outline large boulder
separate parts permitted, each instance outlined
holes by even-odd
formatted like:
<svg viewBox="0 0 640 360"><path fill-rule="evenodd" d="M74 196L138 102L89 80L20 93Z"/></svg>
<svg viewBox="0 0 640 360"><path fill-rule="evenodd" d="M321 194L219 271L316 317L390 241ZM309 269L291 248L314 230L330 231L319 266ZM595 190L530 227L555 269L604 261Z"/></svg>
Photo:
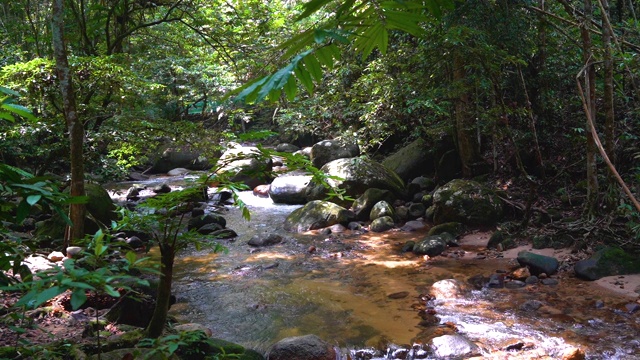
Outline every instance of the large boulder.
<svg viewBox="0 0 640 360"><path fill-rule="evenodd" d="M376 203L380 201L385 201L392 204L394 199L395 201L395 197L389 190L385 190L374 188L370 188L365 191L362 195L355 200L352 205L352 208L356 216L356 219L362 221L366 221L370 219L370 213Z"/></svg>
<svg viewBox="0 0 640 360"><path fill-rule="evenodd" d="M434 211L433 220L435 224L440 224L448 222L459 222L468 225L491 225L495 223L502 217L503 211L503 205L501 200L494 191L474 181L459 179L455 179L444 185L435 191L433 195L433 201Z"/></svg>
<svg viewBox="0 0 640 360"><path fill-rule="evenodd" d="M294 232L303 232L326 227L337 224L346 224L354 217L352 212L336 204L326 201L316 200L308 203L304 206L293 211L285 220L284 227L287 231Z"/></svg>
<svg viewBox="0 0 640 360"><path fill-rule="evenodd" d="M526 251L522 251L517 254L517 260L521 266L527 266L532 274L537 276L542 273L549 275L551 275L557 272L559 266L559 262L556 258L538 254L533 253Z"/></svg>
<svg viewBox="0 0 640 360"><path fill-rule="evenodd" d="M269 189L269 195L274 203L293 204L302 204L306 203L306 190L312 178L312 176L306 173L298 172L293 172L279 176L274 179Z"/></svg>
<svg viewBox="0 0 640 360"><path fill-rule="evenodd" d="M375 204L370 213L370 220L372 221L381 217L389 216L393 219L395 218L395 212L392 206L386 201L382 200Z"/></svg>
<svg viewBox="0 0 640 360"><path fill-rule="evenodd" d="M255 147L247 147L237 146L226 150L217 162L217 173L221 174L225 173L229 175L229 180L233 182L241 182L248 186L252 189L259 185L269 181L272 168L272 158L263 155L259 149Z"/></svg>
<svg viewBox="0 0 640 360"><path fill-rule="evenodd" d="M389 156L382 161L382 164L395 172L405 181L418 176L428 174L434 172L434 158L425 139L419 138L408 145L402 148L395 153Z"/></svg>
<svg viewBox="0 0 640 360"><path fill-rule="evenodd" d="M315 335L304 335L306 336L291 337L283 339L274 344L269 350L266 356L267 360L336 360L336 354L332 346Z"/></svg>
<svg viewBox="0 0 640 360"><path fill-rule="evenodd" d="M118 216L115 204L108 193L101 185L93 183L85 183L85 194L87 198L86 206L87 216L85 219L85 234L94 234L98 229L111 226L112 221L118 220ZM59 239L63 238L66 225L65 221L56 213L54 216L47 220L36 224L36 236L46 237L52 239Z"/></svg>
<svg viewBox="0 0 640 360"><path fill-rule="evenodd" d="M608 247L598 251L589 258L578 262L574 265L574 269L576 276L583 279L592 281L607 276L631 274L636 273L640 273L640 264L634 256L625 252L619 248Z"/></svg>
<svg viewBox="0 0 640 360"><path fill-rule="evenodd" d="M166 173L175 168L185 168L193 170L203 170L210 167L209 161L198 153L187 149L182 149L173 147L169 147L164 149L159 157L154 162L150 171L152 173Z"/></svg>
<svg viewBox="0 0 640 360"><path fill-rule="evenodd" d="M365 192L368 188L378 188L384 190L388 190L397 197L404 197L404 182L393 171L370 159L357 157L355 158L340 159L329 162L321 168L324 173L334 178L327 179L327 183L333 187L338 188L344 191L344 195L354 198L356 198ZM314 200L326 198L328 191L324 186L312 182L307 189L307 200Z"/></svg>
<svg viewBox="0 0 640 360"><path fill-rule="evenodd" d="M370 226L370 230L374 232L383 232L392 229L395 225L393 218L389 216L383 216L377 218L373 220Z"/></svg>
<svg viewBox="0 0 640 360"><path fill-rule="evenodd" d="M336 139L332 140L324 140L317 143L312 146L310 154L310 158L313 166L319 168L331 161L338 159L355 157L360 155L360 151L358 146L356 143L341 139Z"/></svg>

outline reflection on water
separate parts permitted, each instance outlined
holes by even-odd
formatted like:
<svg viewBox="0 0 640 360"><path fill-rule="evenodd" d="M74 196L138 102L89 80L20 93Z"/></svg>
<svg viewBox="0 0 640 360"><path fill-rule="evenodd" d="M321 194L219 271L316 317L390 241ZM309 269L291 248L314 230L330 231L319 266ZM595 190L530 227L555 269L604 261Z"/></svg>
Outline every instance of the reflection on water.
<svg viewBox="0 0 640 360"><path fill-rule="evenodd" d="M359 234L348 232L336 235L290 234L282 229L284 218L298 206L272 204L269 199L256 198L247 191L241 197L251 210L251 221L242 220L239 209L226 209L227 226L240 234L236 241L223 241L230 251L226 254L211 254L206 251L188 250L176 264L174 291L179 301L170 311L181 320L201 323L212 329L215 336L262 351L282 338L313 333L341 348L361 349L366 348L383 349L394 343L411 349L411 344L428 340L440 326L423 327L417 309L426 306L422 297L435 281L452 278L463 280L478 274L487 275L510 266L506 260L452 259L441 257L427 261L412 254L401 254L400 249L405 241L419 239L425 233L392 231L384 234ZM566 278L557 286L538 286L515 290L500 289L476 291L469 299L432 304L441 324L452 323L462 333L480 345L486 355L517 342L531 343L548 355L557 356L570 344L584 348L592 359L634 359L640 347L637 337L640 327L638 316L617 311L621 301L580 284L579 280ZM256 249L245 244L254 234L279 233L286 239L282 244ZM541 311L527 312L520 310L520 304L532 299L542 301L546 308ZM595 310L595 300L604 300L607 307ZM376 358L395 358L384 354ZM389 296L400 293L409 293L405 296Z"/></svg>

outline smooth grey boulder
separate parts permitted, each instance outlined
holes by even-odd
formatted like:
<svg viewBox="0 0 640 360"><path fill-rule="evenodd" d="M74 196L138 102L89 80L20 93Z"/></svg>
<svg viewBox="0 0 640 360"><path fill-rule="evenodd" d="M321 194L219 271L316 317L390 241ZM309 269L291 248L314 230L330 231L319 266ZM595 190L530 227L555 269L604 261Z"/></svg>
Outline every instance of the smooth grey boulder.
<svg viewBox="0 0 640 360"><path fill-rule="evenodd" d="M302 204L306 203L306 190L312 178L312 176L306 173L298 172L293 172L276 177L271 184L269 191L269 196L274 203L291 204Z"/></svg>
<svg viewBox="0 0 640 360"><path fill-rule="evenodd" d="M162 173L166 173L173 169L180 168L184 168L192 170L203 170L209 168L210 164L208 160L197 152L184 148L166 147L158 157L157 155L150 170L150 173L155 174Z"/></svg>
<svg viewBox="0 0 640 360"><path fill-rule="evenodd" d="M392 171L371 159L356 157L334 160L324 165L320 170L331 177L327 179L327 183L332 187L343 190L345 195L352 198L356 198L365 193L366 189L375 188L384 190L388 190L395 196L399 198L404 198L404 182ZM328 191L323 185L312 182L307 189L307 200L316 200L326 198Z"/></svg>
<svg viewBox="0 0 640 360"><path fill-rule="evenodd" d="M503 211L503 205L501 200L494 191L474 181L459 179L455 179L444 185L435 191L433 195L433 203L434 209L433 220L435 225L450 222L459 222L468 225L490 225L494 224L502 217Z"/></svg>
<svg viewBox="0 0 640 360"><path fill-rule="evenodd" d="M307 335L303 336L291 337L280 340L276 343L268 350L266 360L336 360L336 354L334 348L328 343L315 335Z"/></svg>
<svg viewBox="0 0 640 360"><path fill-rule="evenodd" d="M332 140L324 140L317 143L311 147L310 158L313 166L319 168L331 161L338 159L355 157L360 155L360 150L357 144L354 142L341 139L334 139Z"/></svg>
<svg viewBox="0 0 640 360"><path fill-rule="evenodd" d="M336 204L326 201L317 200L309 202L302 207L293 211L285 220L284 226L285 230L292 232L303 232L311 230L323 228L336 224L346 224L355 217L352 212Z"/></svg>
<svg viewBox="0 0 640 360"><path fill-rule="evenodd" d="M292 144L286 143L281 143L276 146L275 149L278 152L293 153L301 149L297 146Z"/></svg>
<svg viewBox="0 0 640 360"><path fill-rule="evenodd" d="M520 251L517 256L517 260L521 266L527 266L532 274L537 276L542 273L549 275L551 275L557 272L559 266L559 262L556 258L537 254L526 251Z"/></svg>
<svg viewBox="0 0 640 360"><path fill-rule="evenodd" d="M435 282L430 289L430 294L437 299L457 299L465 297L469 293L470 289L468 285L458 280L454 279L446 279Z"/></svg>

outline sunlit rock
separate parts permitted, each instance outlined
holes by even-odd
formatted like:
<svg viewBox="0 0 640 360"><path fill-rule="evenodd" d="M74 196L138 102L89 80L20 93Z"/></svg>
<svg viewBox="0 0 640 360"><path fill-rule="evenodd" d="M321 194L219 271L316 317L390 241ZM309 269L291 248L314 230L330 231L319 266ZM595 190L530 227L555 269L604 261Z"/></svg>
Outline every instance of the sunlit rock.
<svg viewBox="0 0 640 360"><path fill-rule="evenodd" d="M391 229L395 226L393 218L389 216L384 216L376 218L370 225L370 230L374 232L383 232Z"/></svg>
<svg viewBox="0 0 640 360"><path fill-rule="evenodd" d="M521 266L527 266L533 275L539 275L543 273L549 275L553 274L558 271L559 263L556 258L537 254L525 251L520 251L517 256L517 260Z"/></svg>
<svg viewBox="0 0 640 360"><path fill-rule="evenodd" d="M387 216L393 219L395 218L395 212L392 206L388 202L383 200L376 203L371 210L370 215L370 220L375 220L379 218Z"/></svg>
<svg viewBox="0 0 640 360"><path fill-rule="evenodd" d="M303 232L323 228L340 223L347 224L353 217L353 213L342 207L331 202L316 200L308 203L304 206L293 211L285 220L284 226L285 230L293 232Z"/></svg>
<svg viewBox="0 0 640 360"><path fill-rule="evenodd" d="M306 203L306 190L313 176L303 172L293 172L276 177L270 185L268 196L269 195L274 203L293 204L302 204Z"/></svg>
<svg viewBox="0 0 640 360"><path fill-rule="evenodd" d="M427 255L431 257L437 256L446 250L447 242L445 238L441 235L435 235L431 236L427 236L422 240L416 243L413 249L413 252L418 255Z"/></svg>
<svg viewBox="0 0 640 360"><path fill-rule="evenodd" d="M434 283L431 288L430 293L433 296L437 299L453 299L462 298L466 296L469 290L469 286L463 282L459 281L455 279L444 279L446 280L441 280Z"/></svg>
<svg viewBox="0 0 640 360"><path fill-rule="evenodd" d="M355 142L339 139L334 139L332 140L324 140L317 143L312 146L310 156L313 166L319 168L331 161L344 158L352 158L360 155L360 150L358 146Z"/></svg>
<svg viewBox="0 0 640 360"><path fill-rule="evenodd" d="M383 200L391 204L395 198L395 197L389 190L385 190L376 188L369 188L359 197L352 203L352 208L356 216L356 219L364 221L371 219L370 216L371 211L375 205L379 202Z"/></svg>
<svg viewBox="0 0 640 360"><path fill-rule="evenodd" d="M474 355L479 353L479 347L462 335L455 334L453 335L445 335L434 338L431 342L431 346L433 349L435 355L439 357L452 358L458 358L466 356Z"/></svg>

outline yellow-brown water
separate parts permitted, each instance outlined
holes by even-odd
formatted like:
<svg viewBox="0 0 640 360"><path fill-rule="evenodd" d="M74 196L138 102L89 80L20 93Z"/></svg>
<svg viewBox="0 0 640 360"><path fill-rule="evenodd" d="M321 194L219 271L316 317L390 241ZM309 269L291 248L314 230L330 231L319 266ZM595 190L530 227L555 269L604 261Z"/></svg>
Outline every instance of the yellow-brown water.
<svg viewBox="0 0 640 360"><path fill-rule="evenodd" d="M229 249L228 254L211 254L205 251L190 250L177 262L174 289L178 302L171 310L180 320L201 323L212 329L215 336L262 351L278 340L291 336L314 334L342 348L383 348L390 344L411 344L429 339L437 327L419 326L421 319L416 309L426 304L421 298L435 281L452 277L463 281L476 274L486 275L511 267L505 259L439 258L429 260L399 251L405 241L419 239L425 233L393 231L382 234L356 234L348 232L334 235L288 234L282 230L282 222L295 206L275 206L267 200L258 200L245 193L252 212L252 221L241 220L239 211L231 209L225 214L229 227L239 233L237 240L223 242ZM624 301L568 276L556 286L537 286L514 290L505 289L476 291L468 299L433 304L442 324L449 322L455 324L458 330L483 346L486 355L519 341L532 343L552 358L570 344L585 349L591 359L637 359L640 352L638 315L624 313ZM285 243L259 249L252 248L245 243L256 233L281 233L286 239ZM546 307L530 314L519 310L520 304L529 299L544 301ZM595 300L604 300L605 309L595 309ZM408 295L390 296L404 292Z"/></svg>

